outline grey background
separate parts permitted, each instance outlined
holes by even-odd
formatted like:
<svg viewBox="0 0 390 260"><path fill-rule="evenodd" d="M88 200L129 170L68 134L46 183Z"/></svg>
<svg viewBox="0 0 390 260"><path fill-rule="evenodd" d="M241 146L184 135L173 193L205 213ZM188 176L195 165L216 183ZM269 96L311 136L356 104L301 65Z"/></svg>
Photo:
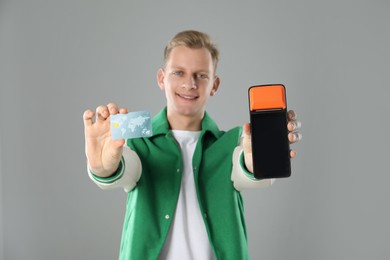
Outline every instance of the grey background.
<svg viewBox="0 0 390 260"><path fill-rule="evenodd" d="M121 190L103 192L88 179L85 164L82 113L86 109L113 101L132 110L150 110L154 115L165 105L165 98L156 83L156 72L161 65L163 47L176 32L186 29L202 30L210 34L221 50L221 60L218 71L222 79L220 90L209 104L208 110L223 130L248 122L247 88L254 84L283 83L287 86L288 106L296 111L303 124L304 139L296 146L299 155L293 161L292 178L279 180L269 189L244 191L250 252L253 259L390 259L389 158L389 121L388 117L390 57L390 1L286 1L123 1L61 0L12 1L2 0L0 4L0 145L0 259L12 260L29 259L117 259L127 195Z"/></svg>

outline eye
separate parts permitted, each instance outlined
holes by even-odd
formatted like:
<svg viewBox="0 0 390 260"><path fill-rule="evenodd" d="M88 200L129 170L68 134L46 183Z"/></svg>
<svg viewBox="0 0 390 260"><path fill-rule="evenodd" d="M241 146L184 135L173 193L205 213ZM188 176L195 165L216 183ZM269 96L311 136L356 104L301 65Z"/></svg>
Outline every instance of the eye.
<svg viewBox="0 0 390 260"><path fill-rule="evenodd" d="M182 76L183 74L183 72L181 71L174 71L172 74L176 76Z"/></svg>
<svg viewBox="0 0 390 260"><path fill-rule="evenodd" d="M201 79L207 79L208 77L208 75L203 73L198 73L200 74L196 74L196 78Z"/></svg>

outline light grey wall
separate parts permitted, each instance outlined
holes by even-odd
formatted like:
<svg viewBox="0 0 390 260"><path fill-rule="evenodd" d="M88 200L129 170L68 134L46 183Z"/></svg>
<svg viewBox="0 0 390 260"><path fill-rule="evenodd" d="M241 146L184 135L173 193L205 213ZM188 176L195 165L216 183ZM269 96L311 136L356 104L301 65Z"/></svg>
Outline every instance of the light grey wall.
<svg viewBox="0 0 390 260"><path fill-rule="evenodd" d="M388 205L390 177L388 163L390 158L388 130L390 126L388 118L390 55L390 1L286 1L148 1L36 0L0 1L0 59L1 173L0 218L3 222L0 239L0 249L5 260L24 259L116 259L118 254L126 195L121 190L106 192L99 190L86 176L82 118L83 110L113 101L132 110L149 110L155 115L164 104L164 97L156 85L155 74L162 61L162 49L172 35L183 29L196 29L208 32L218 44L222 55L219 71L223 81L219 93L211 101L208 111L224 130L248 121L247 88L253 84L270 83L285 83L289 107L295 109L303 123L303 141L295 146L299 156L293 160L292 178L279 180L272 188L244 192L251 259L317 259L390 259L390 209Z"/></svg>

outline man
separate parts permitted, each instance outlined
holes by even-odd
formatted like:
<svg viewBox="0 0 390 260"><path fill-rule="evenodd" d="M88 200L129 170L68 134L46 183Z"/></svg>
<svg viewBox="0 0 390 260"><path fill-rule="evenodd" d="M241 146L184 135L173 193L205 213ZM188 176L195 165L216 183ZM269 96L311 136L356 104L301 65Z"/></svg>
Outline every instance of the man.
<svg viewBox="0 0 390 260"><path fill-rule="evenodd" d="M104 189L122 187L128 194L128 198L119 259L249 259L243 205L240 190L249 187L261 187L271 185L272 179L258 180L253 177L249 124L226 131L220 131L214 122L205 111L208 99L217 93L221 79L215 74L219 58L217 50L206 34L195 31L179 32L169 43L164 51L164 65L157 73L158 86L166 94L167 106L153 118L153 136L149 138L128 139L125 146L125 140L111 140L109 115L128 112L126 108L119 109L114 102L96 109L96 121L93 121L95 113L90 110L84 112L85 137L89 176L99 186ZM300 135L294 131L299 124L293 117L294 112L289 112L289 141L293 142L298 140ZM295 157L295 151L291 151L291 156ZM241 135L243 140L240 145Z"/></svg>

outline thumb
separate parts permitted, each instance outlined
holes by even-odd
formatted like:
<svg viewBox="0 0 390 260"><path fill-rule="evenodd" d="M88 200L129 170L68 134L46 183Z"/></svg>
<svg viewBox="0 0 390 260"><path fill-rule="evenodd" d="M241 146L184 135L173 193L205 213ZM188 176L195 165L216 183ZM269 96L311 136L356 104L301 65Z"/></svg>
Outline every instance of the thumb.
<svg viewBox="0 0 390 260"><path fill-rule="evenodd" d="M245 123L243 126L243 133L244 137L250 137L251 135L251 128L249 123Z"/></svg>
<svg viewBox="0 0 390 260"><path fill-rule="evenodd" d="M247 167L248 171L253 172L252 150L251 137L251 130L250 125L251 124L247 123L243 125L243 134L242 147L243 145L245 163L246 167Z"/></svg>

